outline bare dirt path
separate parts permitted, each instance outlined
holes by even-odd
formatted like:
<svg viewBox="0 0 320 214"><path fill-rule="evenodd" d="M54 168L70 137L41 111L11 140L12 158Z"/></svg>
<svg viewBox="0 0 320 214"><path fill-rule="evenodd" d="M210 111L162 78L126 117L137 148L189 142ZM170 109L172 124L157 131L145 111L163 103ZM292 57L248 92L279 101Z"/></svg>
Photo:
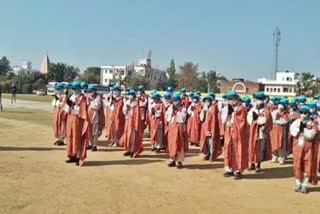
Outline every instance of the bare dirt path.
<svg viewBox="0 0 320 214"><path fill-rule="evenodd" d="M64 163L65 157L65 147L52 146L54 141L50 124L46 125L4 118L0 116L0 213L125 213L209 213L276 213L301 213L316 214L320 213L320 187L315 187L309 195L304 195L293 192L294 182L291 164L281 166L268 163L263 165L263 173L257 174L246 172L245 179L238 181L223 177L223 162L222 158L213 163L202 162L197 148L191 148L185 163L185 168L181 170L166 167L168 159L166 154L157 155L149 150L148 140L145 141L146 150L139 159L123 158L121 149L105 147L106 142L101 141L98 153L89 151L86 166L81 168L74 165Z"/></svg>

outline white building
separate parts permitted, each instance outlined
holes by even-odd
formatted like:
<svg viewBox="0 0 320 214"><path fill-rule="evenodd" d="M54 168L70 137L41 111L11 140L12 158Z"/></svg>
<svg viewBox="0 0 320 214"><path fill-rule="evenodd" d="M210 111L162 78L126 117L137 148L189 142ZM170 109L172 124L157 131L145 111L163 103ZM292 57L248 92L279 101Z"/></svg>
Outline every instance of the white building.
<svg viewBox="0 0 320 214"><path fill-rule="evenodd" d="M299 80L299 74L297 73L287 71L285 72L280 72L276 73L276 80L269 80L265 78L259 79L258 78L258 82L263 84L264 86L264 91L266 95L277 96L296 96L297 91L296 90L296 86Z"/></svg>
<svg viewBox="0 0 320 214"><path fill-rule="evenodd" d="M101 66L101 84L104 85L108 85L116 80L118 81L120 80L124 80L125 77L134 75L134 68L133 66L129 66L120 65L116 66Z"/></svg>
<svg viewBox="0 0 320 214"><path fill-rule="evenodd" d="M33 72L32 67L32 62L30 61L25 61L21 63L21 66L16 66L12 67L13 74L14 73L16 74L14 75L18 75L23 72L24 72L29 74Z"/></svg>
<svg viewBox="0 0 320 214"><path fill-rule="evenodd" d="M109 66L105 65L101 66L101 84L103 85L107 85L115 81L121 84L120 78L121 76L121 80L125 80L123 79L128 76L133 77L136 75L139 75L145 78L146 78L146 80L151 82L156 80L161 83L165 83L167 80L167 76L165 71L158 69L152 68L151 63L151 59L148 58L139 60L138 65L133 65L127 66L123 65L113 66ZM150 87L156 87L154 88L158 87L153 85Z"/></svg>

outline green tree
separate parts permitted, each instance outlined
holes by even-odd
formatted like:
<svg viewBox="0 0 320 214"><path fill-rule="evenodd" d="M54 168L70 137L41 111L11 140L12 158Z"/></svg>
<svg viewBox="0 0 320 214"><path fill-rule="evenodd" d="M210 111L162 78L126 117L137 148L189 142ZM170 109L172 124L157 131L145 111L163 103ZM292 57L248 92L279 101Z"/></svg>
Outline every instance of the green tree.
<svg viewBox="0 0 320 214"><path fill-rule="evenodd" d="M72 66L70 66L64 63L50 63L50 67L48 75L48 80L51 81L63 82L64 81L69 82L73 80L78 76L80 72L79 68Z"/></svg>
<svg viewBox="0 0 320 214"><path fill-rule="evenodd" d="M312 96L316 94L317 93L317 89L319 85L317 80L313 74L309 72L307 72L301 74L300 79L297 84L297 90L299 95Z"/></svg>
<svg viewBox="0 0 320 214"><path fill-rule="evenodd" d="M96 67L88 67L84 72L83 76L82 77L83 80L89 83L93 83L98 84L100 83L101 69L102 68Z"/></svg>
<svg viewBox="0 0 320 214"><path fill-rule="evenodd" d="M202 72L200 77L199 78L198 83L197 90L202 92L206 92L208 91L208 87L207 74L206 72Z"/></svg>
<svg viewBox="0 0 320 214"><path fill-rule="evenodd" d="M146 89L149 89L150 87L150 85L148 81L141 75L138 74L134 76L128 75L129 76L125 77L124 82L126 84L126 88L127 87L137 88L140 85L144 85Z"/></svg>
<svg viewBox="0 0 320 214"><path fill-rule="evenodd" d="M172 86L170 87L176 88L178 85L177 77L176 72L175 63L173 58L170 63L170 65L168 69L167 67L168 81L168 86Z"/></svg>
<svg viewBox="0 0 320 214"><path fill-rule="evenodd" d="M0 76L4 76L11 70L10 63L10 62L7 57L3 56L0 60Z"/></svg>
<svg viewBox="0 0 320 214"><path fill-rule="evenodd" d="M198 75L199 75L197 71L198 71L198 65L191 62L185 62L184 65L179 67L180 68L180 72L178 76L178 86L179 88L183 88L185 87L189 89L187 90L196 90L198 86L199 82Z"/></svg>

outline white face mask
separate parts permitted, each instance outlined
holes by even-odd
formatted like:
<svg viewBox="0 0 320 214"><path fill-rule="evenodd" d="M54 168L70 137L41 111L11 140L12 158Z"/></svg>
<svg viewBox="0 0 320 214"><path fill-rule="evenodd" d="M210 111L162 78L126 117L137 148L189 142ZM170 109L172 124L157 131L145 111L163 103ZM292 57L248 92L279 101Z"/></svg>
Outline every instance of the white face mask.
<svg viewBox="0 0 320 214"><path fill-rule="evenodd" d="M120 92L118 91L113 91L112 94L115 99L117 97L120 96Z"/></svg>
<svg viewBox="0 0 320 214"><path fill-rule="evenodd" d="M315 109L311 108L310 111L310 113L314 113L315 111Z"/></svg>
<svg viewBox="0 0 320 214"><path fill-rule="evenodd" d="M134 98L134 96L132 95L128 95L128 99L131 100L135 99Z"/></svg>
<svg viewBox="0 0 320 214"><path fill-rule="evenodd" d="M263 100L257 100L257 105L262 105L264 103Z"/></svg>
<svg viewBox="0 0 320 214"><path fill-rule="evenodd" d="M177 106L179 105L179 101L173 101L173 103L176 107Z"/></svg>
<svg viewBox="0 0 320 214"><path fill-rule="evenodd" d="M301 120L304 120L306 118L306 114L301 114L300 117L301 115Z"/></svg>
<svg viewBox="0 0 320 214"><path fill-rule="evenodd" d="M284 106L281 104L278 105L278 110L282 111L283 109L284 111Z"/></svg>
<svg viewBox="0 0 320 214"><path fill-rule="evenodd" d="M208 107L212 104L211 103L207 101L203 104Z"/></svg>
<svg viewBox="0 0 320 214"><path fill-rule="evenodd" d="M142 92L140 91L137 92L137 97L140 97L142 94Z"/></svg>
<svg viewBox="0 0 320 214"><path fill-rule="evenodd" d="M235 106L237 104L237 100L229 100L229 104L232 106Z"/></svg>
<svg viewBox="0 0 320 214"><path fill-rule="evenodd" d="M198 101L195 99L193 99L192 102L195 103Z"/></svg>

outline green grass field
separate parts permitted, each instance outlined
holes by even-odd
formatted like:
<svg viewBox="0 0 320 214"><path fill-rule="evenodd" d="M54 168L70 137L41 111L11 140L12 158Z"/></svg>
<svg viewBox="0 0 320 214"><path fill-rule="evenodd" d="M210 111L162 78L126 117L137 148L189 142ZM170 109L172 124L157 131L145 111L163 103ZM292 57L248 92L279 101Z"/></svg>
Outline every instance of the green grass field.
<svg viewBox="0 0 320 214"><path fill-rule="evenodd" d="M25 100L30 101L47 102L52 102L53 98L52 96L38 96L34 94L17 94L17 100ZM11 98L11 94L2 94L2 98L12 99Z"/></svg>

